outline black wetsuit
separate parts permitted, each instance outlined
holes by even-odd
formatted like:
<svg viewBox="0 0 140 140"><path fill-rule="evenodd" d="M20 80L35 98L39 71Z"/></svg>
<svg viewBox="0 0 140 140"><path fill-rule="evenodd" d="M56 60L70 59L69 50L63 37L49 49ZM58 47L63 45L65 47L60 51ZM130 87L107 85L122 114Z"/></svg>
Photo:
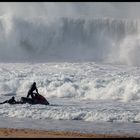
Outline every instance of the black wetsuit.
<svg viewBox="0 0 140 140"><path fill-rule="evenodd" d="M15 104L16 102L14 98L12 98L10 99L5 101L1 103L0 104L8 103L11 104Z"/></svg>
<svg viewBox="0 0 140 140"><path fill-rule="evenodd" d="M33 92L35 89L38 95L38 90L36 86L36 85L33 84L28 92L27 97L28 98L31 94L32 99L34 99L34 98L36 94L36 93Z"/></svg>

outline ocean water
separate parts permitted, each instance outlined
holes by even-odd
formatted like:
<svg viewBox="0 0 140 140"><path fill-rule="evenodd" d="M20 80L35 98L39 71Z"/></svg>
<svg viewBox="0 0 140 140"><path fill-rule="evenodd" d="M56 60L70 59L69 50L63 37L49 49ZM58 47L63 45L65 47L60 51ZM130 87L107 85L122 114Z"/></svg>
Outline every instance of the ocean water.
<svg viewBox="0 0 140 140"><path fill-rule="evenodd" d="M0 63L0 92L0 100L1 102L14 96L18 101L22 96L26 96L29 88L32 83L36 80L39 93L42 94L50 103L50 105L40 105L20 104L14 105L4 104L0 105L0 117L2 121L0 126L15 127L19 127L40 129L57 130L63 130L84 132L109 133L115 133L119 132L126 133L139 133L140 111L140 97L139 93L140 89L140 76L139 78L140 68L138 67L126 66L118 65L100 64L92 62L80 63L55 63ZM107 129L105 129L105 125Z"/></svg>
<svg viewBox="0 0 140 140"><path fill-rule="evenodd" d="M140 50L140 22L138 13L139 7L139 3L120 3L89 3L27 3L0 3L0 102L9 99L14 95L17 100L26 95L32 83L36 81L39 92L51 103L48 106L42 105L21 104L15 105L4 104L0 105L0 127L13 127L58 130L64 130L85 132L108 133L123 133L139 135L140 117Z"/></svg>

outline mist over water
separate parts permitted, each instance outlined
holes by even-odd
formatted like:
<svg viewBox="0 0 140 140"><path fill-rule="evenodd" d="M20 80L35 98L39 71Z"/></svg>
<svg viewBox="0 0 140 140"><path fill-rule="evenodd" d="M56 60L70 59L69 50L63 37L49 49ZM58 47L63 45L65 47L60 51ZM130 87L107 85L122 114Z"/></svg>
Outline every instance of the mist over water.
<svg viewBox="0 0 140 140"><path fill-rule="evenodd" d="M1 3L0 18L0 62L50 62L57 61L64 62L62 61L73 62L80 62L91 61L107 63L132 65L139 66L140 64L139 59L140 55L139 50L140 46L139 23L138 11L139 5L138 3L134 3L130 5L130 3L110 3L107 2L103 3L37 3L22 3L22 5L19 3ZM131 12L134 7L136 9Z"/></svg>

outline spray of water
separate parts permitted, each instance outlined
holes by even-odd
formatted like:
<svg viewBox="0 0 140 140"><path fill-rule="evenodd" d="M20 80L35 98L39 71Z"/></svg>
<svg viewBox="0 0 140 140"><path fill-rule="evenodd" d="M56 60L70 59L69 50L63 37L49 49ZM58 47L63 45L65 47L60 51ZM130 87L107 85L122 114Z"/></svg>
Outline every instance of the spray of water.
<svg viewBox="0 0 140 140"><path fill-rule="evenodd" d="M117 64L140 65L139 58L139 26L138 13L139 3L132 3L134 4L126 3L106 3L100 3L95 3L29 3L0 3L0 37L0 61L5 62L14 61L18 62L33 61L74 61L94 61ZM135 10L132 11L133 7Z"/></svg>

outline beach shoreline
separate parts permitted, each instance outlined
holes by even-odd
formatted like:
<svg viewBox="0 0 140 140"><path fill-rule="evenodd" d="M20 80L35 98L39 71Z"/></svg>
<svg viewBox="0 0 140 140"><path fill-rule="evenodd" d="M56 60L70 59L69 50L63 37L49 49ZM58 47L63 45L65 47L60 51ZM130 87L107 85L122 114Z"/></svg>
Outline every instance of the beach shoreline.
<svg viewBox="0 0 140 140"><path fill-rule="evenodd" d="M9 128L0 128L0 138L125 138L136 137L140 137L140 136L136 136L135 134L135 136L123 134L103 134L87 133L72 132L64 131L53 131L41 130L29 129L25 129Z"/></svg>

